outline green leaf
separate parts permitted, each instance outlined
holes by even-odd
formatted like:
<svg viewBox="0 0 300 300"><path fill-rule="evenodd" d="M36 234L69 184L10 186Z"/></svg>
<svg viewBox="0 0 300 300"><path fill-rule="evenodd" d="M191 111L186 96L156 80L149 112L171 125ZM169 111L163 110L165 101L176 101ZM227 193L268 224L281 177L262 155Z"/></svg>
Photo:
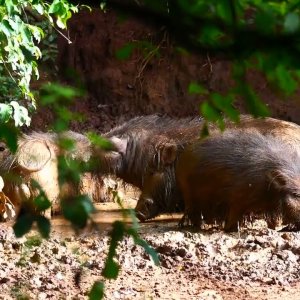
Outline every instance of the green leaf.
<svg viewBox="0 0 300 300"><path fill-rule="evenodd" d="M0 103L0 123L5 123L11 118L13 111L12 107L10 105L6 104Z"/></svg>
<svg viewBox="0 0 300 300"><path fill-rule="evenodd" d="M44 211L51 207L51 203L43 191L40 192L40 193L33 201L35 205L39 211Z"/></svg>
<svg viewBox="0 0 300 300"><path fill-rule="evenodd" d="M75 148L75 141L72 139L63 137L59 139L59 145L60 149L71 151L72 150Z"/></svg>
<svg viewBox="0 0 300 300"><path fill-rule="evenodd" d="M112 142L104 138L93 132L89 132L86 134L88 138L92 144L98 146L103 149L108 150L113 150L114 148Z"/></svg>
<svg viewBox="0 0 300 300"><path fill-rule="evenodd" d="M43 30L40 28L39 27L28 24L27 26L31 33L39 44L40 40L41 42L41 38L44 38L45 34Z"/></svg>
<svg viewBox="0 0 300 300"><path fill-rule="evenodd" d="M139 237L137 231L132 228L131 228L127 230L127 233L134 239L134 243L137 245L141 246L150 256L155 264L155 265L159 265L160 264L158 256L156 251L144 240Z"/></svg>
<svg viewBox="0 0 300 300"><path fill-rule="evenodd" d="M209 102L206 101L202 103L200 107L201 113L201 114L206 120L215 122L219 120L221 117L221 116L220 112L213 107Z"/></svg>
<svg viewBox="0 0 300 300"><path fill-rule="evenodd" d="M43 238L49 238L51 227L50 221L45 217L43 216L37 216L36 219L37 224L38 228L39 231Z"/></svg>
<svg viewBox="0 0 300 300"><path fill-rule="evenodd" d="M14 223L13 229L16 236L17 237L21 237L30 231L31 228L34 220L33 216L32 216L28 214L25 214L18 217L15 224Z"/></svg>
<svg viewBox="0 0 300 300"><path fill-rule="evenodd" d="M93 286L90 292L89 293L89 300L101 300L104 296L104 286L103 282L96 281L93 285Z"/></svg>
<svg viewBox="0 0 300 300"><path fill-rule="evenodd" d="M15 153L17 149L18 146L17 143L18 132L15 127L10 126L6 124L0 124L0 138L5 140L7 145L12 152Z"/></svg>
<svg viewBox="0 0 300 300"><path fill-rule="evenodd" d="M138 234L139 224L139 222L136 216L135 210L133 209L128 209L128 213L132 223L131 228L133 230Z"/></svg>
<svg viewBox="0 0 300 300"><path fill-rule="evenodd" d="M202 28L202 30L200 38L201 43L205 44L203 45L214 46L219 45L220 42L222 37L224 36L224 34L218 27L210 25L204 25Z"/></svg>
<svg viewBox="0 0 300 300"><path fill-rule="evenodd" d="M57 12L61 9L61 5L62 5L60 0L54 0L50 6L49 11L48 9L48 13L53 14Z"/></svg>
<svg viewBox="0 0 300 300"><path fill-rule="evenodd" d="M110 234L111 238L111 242L110 243L108 256L105 263L105 266L102 273L105 277L110 279L114 279L118 276L119 268L118 264L114 261L114 257L116 253L116 249L118 245L118 242L121 241L124 236L126 232L125 225L123 222L119 221L115 221L112 225L112 230Z"/></svg>
<svg viewBox="0 0 300 300"><path fill-rule="evenodd" d="M80 96L81 94L79 90L66 86L54 83L50 83L52 84L44 84L41 90L41 104L43 105L47 105L57 103L71 103L74 97Z"/></svg>
<svg viewBox="0 0 300 300"><path fill-rule="evenodd" d="M14 11L15 6L12 0L5 0L5 3L8 14L11 15Z"/></svg>
<svg viewBox="0 0 300 300"><path fill-rule="evenodd" d="M42 4L38 3L37 4L33 4L34 9L41 15L45 14L44 13L44 9Z"/></svg>
<svg viewBox="0 0 300 300"><path fill-rule="evenodd" d="M218 109L222 111L233 121L238 122L239 120L239 113L233 106L234 99L233 95L230 94L226 96L222 96L222 95L217 93L213 93L211 96L211 99L214 106Z"/></svg>
<svg viewBox="0 0 300 300"><path fill-rule="evenodd" d="M85 195L81 195L76 197L65 199L61 201L62 212L66 219L70 221L74 226L79 228L83 228L86 226L90 213L91 213L95 210L93 205L90 199Z"/></svg>
<svg viewBox="0 0 300 300"><path fill-rule="evenodd" d="M287 14L284 21L284 28L285 32L289 33L293 33L297 31L299 28L300 22L299 15L294 12L291 12Z"/></svg>
<svg viewBox="0 0 300 300"><path fill-rule="evenodd" d="M25 124L25 125L29 126L30 124L31 119L29 117L27 109L24 107L19 105L19 103L15 101L10 102L10 104L14 109L13 117L15 122L15 125L16 127L21 126Z"/></svg>
<svg viewBox="0 0 300 300"><path fill-rule="evenodd" d="M111 236L113 241L119 241L123 238L126 231L125 228L125 224L123 222L119 221L115 221L112 225L113 229L112 228Z"/></svg>
<svg viewBox="0 0 300 300"><path fill-rule="evenodd" d="M53 128L55 132L62 132L68 130L69 126L69 122L67 122L64 120L59 119L54 122Z"/></svg>
<svg viewBox="0 0 300 300"><path fill-rule="evenodd" d="M201 130L200 137L202 139L203 139L209 136L209 131L208 127L207 122L204 122L204 123Z"/></svg>
<svg viewBox="0 0 300 300"><path fill-rule="evenodd" d="M129 58L131 55L136 46L132 43L128 43L121 48L116 51L116 55L117 59L121 60L125 60Z"/></svg>
<svg viewBox="0 0 300 300"><path fill-rule="evenodd" d="M22 22L19 17L15 15L14 17L8 19L8 21L10 25L14 31L19 32L19 31L21 28L21 26L20 26Z"/></svg>
<svg viewBox="0 0 300 300"><path fill-rule="evenodd" d="M201 85L199 85L199 84L195 82L191 82L188 87L188 93L191 94L208 94L208 90Z"/></svg>
<svg viewBox="0 0 300 300"><path fill-rule="evenodd" d="M3 19L0 25L0 29L7 37L8 39L14 32L14 30L9 23L7 19Z"/></svg>
<svg viewBox="0 0 300 300"><path fill-rule="evenodd" d="M84 195L80 195L79 198L81 202L83 208L88 215L90 215L90 214L95 212L95 208L93 204L93 203L89 197L90 196Z"/></svg>
<svg viewBox="0 0 300 300"><path fill-rule="evenodd" d="M270 33L274 32L277 18L276 17L271 10L267 11L261 11L256 14L255 23L255 24L260 31L266 34L272 34Z"/></svg>
<svg viewBox="0 0 300 300"><path fill-rule="evenodd" d="M232 18L232 14L230 6L230 1L234 7L235 9L235 1L222 0L218 0L216 5L216 9L217 15L227 23L227 24L231 24L233 20Z"/></svg>
<svg viewBox="0 0 300 300"><path fill-rule="evenodd" d="M116 279L118 275L120 267L119 266L113 259L107 259L103 270L102 273L103 276L108 279Z"/></svg>
<svg viewBox="0 0 300 300"><path fill-rule="evenodd" d="M297 87L297 83L293 78L291 73L284 65L280 64L276 67L275 72L276 78L278 82L280 88L288 95L292 94L296 89Z"/></svg>
<svg viewBox="0 0 300 300"><path fill-rule="evenodd" d="M74 184L79 184L80 180L80 175L81 165L80 161L79 161L72 159L66 159L68 158L64 156L60 156L59 155L58 160L59 178L58 176L60 186L62 186L64 183L71 182ZM80 198L76 200L80 201Z"/></svg>
<svg viewBox="0 0 300 300"><path fill-rule="evenodd" d="M266 117L270 115L269 109L268 108L261 100L255 92L249 87L246 88L244 95L243 93L245 100L246 104L249 111L254 117Z"/></svg>
<svg viewBox="0 0 300 300"><path fill-rule="evenodd" d="M35 53L33 48L25 47L21 45L19 49L21 50L24 57L27 62L30 63L35 60L35 55L34 55Z"/></svg>
<svg viewBox="0 0 300 300"><path fill-rule="evenodd" d="M70 11L66 10L66 8L64 8L64 13L60 15L57 15L57 19L56 23L59 28L65 29L68 26L66 25L68 20L70 19L72 15Z"/></svg>

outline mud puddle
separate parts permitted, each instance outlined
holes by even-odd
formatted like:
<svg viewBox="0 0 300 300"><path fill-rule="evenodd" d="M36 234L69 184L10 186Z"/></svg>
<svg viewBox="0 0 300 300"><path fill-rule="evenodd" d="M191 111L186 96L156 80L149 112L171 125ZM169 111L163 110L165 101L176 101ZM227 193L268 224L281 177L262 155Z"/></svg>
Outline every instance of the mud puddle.
<svg viewBox="0 0 300 300"><path fill-rule="evenodd" d="M103 235L107 235L111 228L114 221L120 220L128 224L133 223L129 215L124 216L124 211L122 211L118 205L114 203L96 204L96 212L92 216L94 224L88 226L78 234L85 234L97 231L98 234ZM163 232L171 230L178 230L178 223L182 216L182 214L175 214L167 215L161 215L154 219L148 221L144 223L139 223L139 232L145 234L150 234L156 232ZM52 231L59 234L66 236L75 236L76 234L71 226L69 222L60 215L53 217L51 221L52 227ZM134 208L135 203L126 203L125 209Z"/></svg>

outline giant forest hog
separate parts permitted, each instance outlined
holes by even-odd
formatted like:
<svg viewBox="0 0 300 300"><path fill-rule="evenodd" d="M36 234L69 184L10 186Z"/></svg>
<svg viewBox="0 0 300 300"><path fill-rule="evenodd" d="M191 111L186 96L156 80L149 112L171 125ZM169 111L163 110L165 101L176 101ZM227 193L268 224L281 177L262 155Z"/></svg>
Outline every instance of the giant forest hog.
<svg viewBox="0 0 300 300"><path fill-rule="evenodd" d="M275 135L264 135L258 130L228 129L223 134L210 137L202 141L195 142L186 148L180 156L176 168L176 178L184 198L186 214L193 224L200 225L203 220L208 223L225 221L225 231L235 231L238 227L238 222L243 220L245 216L252 213L257 214L265 214L271 223L281 217L284 224L296 223L300 222L300 148L288 145Z"/></svg>
<svg viewBox="0 0 300 300"><path fill-rule="evenodd" d="M168 195L177 194L178 202L183 201L181 193L176 182L175 170L177 165L177 160L185 150L184 150L189 144L194 143L195 139L192 139L188 142L180 143L180 141L170 139L165 147L171 152L176 149L176 154L170 154L170 157L177 157L171 164L169 159L167 162L161 161L161 166L164 165L160 171L152 172L145 176L144 188L136 208L136 212L139 219L143 221L165 212L172 212L161 209L162 203L167 202L172 203L172 200L168 199L161 200L161 197L168 197ZM259 119L255 119L249 116L241 116L241 121L237 124L227 120L225 132L229 130L239 130L250 134L253 131L257 131L263 136L270 137L275 137L284 145L281 147L288 147L296 150L300 148L300 127L296 124L271 118ZM214 124L209 124L209 128L210 136L206 138L209 139L212 137L219 136L222 134ZM199 123L199 128L194 132L200 132L202 128L202 123ZM162 143L160 151L164 151L164 146ZM169 146L173 143L174 147ZM168 193L165 191L174 191ZM199 138L195 140L198 142ZM177 172L179 177L181 175Z"/></svg>
<svg viewBox="0 0 300 300"><path fill-rule="evenodd" d="M112 174L137 187L143 192L146 187L145 183L147 175L154 173L162 167L162 162L173 161L172 153L175 153L177 148L184 147L184 145L199 138L202 121L200 117L190 118L175 119L165 116L152 115L148 116L143 116L134 118L123 124L114 128L103 136L112 141L119 148L119 153L112 155L103 157L106 161L99 160L99 171L108 174ZM158 204L160 208L160 212L174 212L183 210L183 202L176 187L174 173L172 173L173 178L170 178L164 186L165 188L155 195L154 205ZM148 199L150 203L153 199ZM172 140L171 144L168 140Z"/></svg>
<svg viewBox="0 0 300 300"><path fill-rule="evenodd" d="M91 199L99 201L103 194L102 178L100 174L94 173L83 173L80 180L79 185L68 184L62 189L63 195L59 189L58 174L58 155L65 154L67 160L77 160L84 163L88 162L92 157L93 149L91 144L87 137L81 134L69 131L61 135L61 138L74 141L74 146L71 150L65 151L59 146L59 136L54 133L32 133L28 135L23 135L18 142L18 151L13 155L3 143L1 148L2 160L0 164L0 174L3 178L5 183L3 191L16 207L23 203L31 204L31 201L38 196L40 192L33 182L36 181L56 209L60 197L71 197L80 194L85 194L89 195Z"/></svg>

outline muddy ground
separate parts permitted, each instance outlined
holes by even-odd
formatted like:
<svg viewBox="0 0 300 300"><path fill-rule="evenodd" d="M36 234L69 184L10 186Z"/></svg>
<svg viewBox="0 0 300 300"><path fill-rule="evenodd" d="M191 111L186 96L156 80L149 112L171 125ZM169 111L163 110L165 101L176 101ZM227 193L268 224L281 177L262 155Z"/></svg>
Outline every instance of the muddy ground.
<svg viewBox="0 0 300 300"><path fill-rule="evenodd" d="M121 21L114 12L86 11L70 19L68 35L74 42L70 45L60 37L58 45L58 62L60 78L41 76L43 82L50 80L74 83L74 74L87 88L86 96L75 101L71 108L87 117L82 123L73 122L70 128L82 132L90 129L104 133L114 125L137 115L161 113L179 117L198 114L199 104L203 98L188 94L187 88L190 81L197 81L209 90L224 93L232 83L230 79L230 63L219 58L208 55L200 57L193 54L180 55L164 28L152 28L131 19ZM141 225L139 233L159 254L161 265L156 267L146 253L130 239L125 239L119 246L117 259L121 266L121 271L117 280L106 281L106 299L300 299L299 261L300 249L300 233L283 233L267 229L262 221L241 230L240 234L225 234L218 228L203 231L195 231L191 228L179 229L176 224L180 216L173 216L166 220L160 219ZM35 232L21 239L16 239L9 224L0 224L0 299L86 299L89 290L95 280L102 280L101 273L108 249L110 224L120 213L113 211L107 212L103 203L96 217L101 232L87 231L77 236L61 218L53 219L53 231L50 239L41 243ZM300 123L300 112L299 97L283 97L275 94L260 74L251 72L247 75L253 87L267 103L273 116ZM145 53L138 48L127 61L116 60L115 51L127 43L140 40L151 42L159 52L159 57L152 50ZM49 109L43 108L34 116L31 129L46 130L50 127L53 115ZM245 112L244 103L235 104Z"/></svg>
<svg viewBox="0 0 300 300"><path fill-rule="evenodd" d="M105 281L105 291L106 299L249 299L300 299L300 266L299 262L300 248L300 233L280 232L267 229L263 221L257 221L235 234L226 234L215 227L201 231L190 228L180 229L176 225L181 215L165 216L140 226L139 233L158 253L161 265L157 267L140 246L135 246L131 238L126 238L119 244L117 262L122 266L117 280L103 280L101 273L108 250L110 223L121 216L114 204L102 204L94 218L99 226L98 230L94 229L75 235L66 222L59 217L54 219L51 237L49 240L41 240L36 232L32 232L25 237L16 240L9 223L1 226L0 235L0 299L86 299L93 282L97 280ZM135 205L133 200L131 206Z"/></svg>

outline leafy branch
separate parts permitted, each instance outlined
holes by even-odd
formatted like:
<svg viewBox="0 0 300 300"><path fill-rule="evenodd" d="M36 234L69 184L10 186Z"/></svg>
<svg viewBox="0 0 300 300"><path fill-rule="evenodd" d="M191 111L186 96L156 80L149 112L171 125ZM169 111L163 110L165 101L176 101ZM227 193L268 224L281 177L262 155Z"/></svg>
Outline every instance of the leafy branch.
<svg viewBox="0 0 300 300"><path fill-rule="evenodd" d="M4 98L4 104L0 108L0 120L8 123L11 119L15 119L15 126L29 125L30 121L28 112L28 108L36 108L35 98L33 94L30 90L30 81L34 75L37 79L39 75L37 61L42 57L42 53L38 45L45 36L45 33L41 27L30 23L30 18L26 15L28 14L44 18L57 30L66 28L67 21L73 14L78 11L78 7L71 4L65 0L55 0L49 3L45 1L36 1L32 0L26 1L22 0L15 3L15 1L1 1L0 2L0 38L1 42L0 53L0 63L3 67L0 69L11 78L11 84L14 90L19 89L20 93L26 100L21 102L19 97L20 104L11 101Z"/></svg>

